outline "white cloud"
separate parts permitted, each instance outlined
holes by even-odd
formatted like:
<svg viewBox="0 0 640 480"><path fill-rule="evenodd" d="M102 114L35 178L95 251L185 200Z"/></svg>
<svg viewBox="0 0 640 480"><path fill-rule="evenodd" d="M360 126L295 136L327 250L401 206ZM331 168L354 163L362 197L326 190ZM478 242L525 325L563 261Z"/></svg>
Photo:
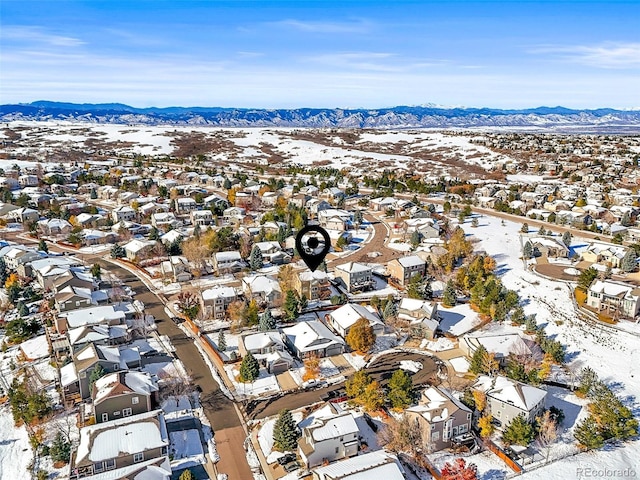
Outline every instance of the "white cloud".
<svg viewBox="0 0 640 480"><path fill-rule="evenodd" d="M554 54L572 62L588 66L600 68L614 68L618 69L629 68L636 68L640 67L640 43L631 43L609 42L599 45L551 46L542 46L531 50L531 53L540 54Z"/></svg>
<svg viewBox="0 0 640 480"><path fill-rule="evenodd" d="M372 30L372 22L362 20L351 22L327 22L305 21L293 19L287 19L281 21L269 23L272 25L293 29L304 32L313 33L360 33L358 34L367 33Z"/></svg>
<svg viewBox="0 0 640 480"><path fill-rule="evenodd" d="M76 47L86 44L82 39L50 33L41 27L31 26L4 26L0 31L0 37L3 41L10 40L22 42L30 44L38 44L56 47Z"/></svg>

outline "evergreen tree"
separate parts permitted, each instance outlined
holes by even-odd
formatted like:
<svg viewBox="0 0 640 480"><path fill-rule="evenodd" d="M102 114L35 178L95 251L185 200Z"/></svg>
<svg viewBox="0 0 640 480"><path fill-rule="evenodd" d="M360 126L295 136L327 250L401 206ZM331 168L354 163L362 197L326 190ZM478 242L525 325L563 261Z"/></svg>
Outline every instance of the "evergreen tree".
<svg viewBox="0 0 640 480"><path fill-rule="evenodd" d="M580 447L585 450L589 450L601 448L604 444L604 440L599 427L593 416L589 416L576 426L574 430L574 435Z"/></svg>
<svg viewBox="0 0 640 480"><path fill-rule="evenodd" d="M416 299L423 299L423 292L422 277L419 275L414 275L410 280L407 289L407 294L409 298Z"/></svg>
<svg viewBox="0 0 640 480"><path fill-rule="evenodd" d="M61 462L68 463L70 459L71 445L69 441L67 441L60 430L58 430L50 448L49 452L51 457L54 462Z"/></svg>
<svg viewBox="0 0 640 480"><path fill-rule="evenodd" d="M353 215L353 222L355 225L359 227L362 224L363 220L363 215L361 210L356 210Z"/></svg>
<svg viewBox="0 0 640 480"><path fill-rule="evenodd" d="M637 267L637 263L636 261L637 257L635 252L633 249L629 249L625 254L621 260L621 268L623 272L627 273L635 271Z"/></svg>
<svg viewBox="0 0 640 480"><path fill-rule="evenodd" d="M249 350L242 360L240 367L239 375L239 379L241 382L252 383L259 377L259 366L258 362Z"/></svg>
<svg viewBox="0 0 640 480"><path fill-rule="evenodd" d="M297 448L297 443L300 433L290 411L285 409L280 412L274 426L273 432L274 448L279 451L295 451Z"/></svg>
<svg viewBox="0 0 640 480"><path fill-rule="evenodd" d="M278 228L277 239L278 242L281 246L284 245L287 236L285 227L281 226Z"/></svg>
<svg viewBox="0 0 640 480"><path fill-rule="evenodd" d="M538 232L539 237L540 236L543 236L547 234L547 233L543 226L541 226Z"/></svg>
<svg viewBox="0 0 640 480"><path fill-rule="evenodd" d="M89 379L89 390L91 391L93 390L93 386L96 381L106 374L106 373L103 367L98 363L95 366L92 370Z"/></svg>
<svg viewBox="0 0 640 480"><path fill-rule="evenodd" d="M298 313L299 303L296 295L293 290L287 290L286 295L284 309L285 318L290 321L297 319Z"/></svg>
<svg viewBox="0 0 640 480"><path fill-rule="evenodd" d="M18 314L22 317L28 316L30 312L29 311L28 307L26 306L24 302L19 302L18 305Z"/></svg>
<svg viewBox="0 0 640 480"><path fill-rule="evenodd" d="M151 240L156 241L160 239L160 234L158 229L154 226L152 226L149 232L148 239Z"/></svg>
<svg viewBox="0 0 640 480"><path fill-rule="evenodd" d="M529 259L532 258L533 254L533 247L530 241L528 241L524 244L523 249L523 255L525 259Z"/></svg>
<svg viewBox="0 0 640 480"><path fill-rule="evenodd" d="M91 273L94 278L98 280L101 280L101 267L99 264L95 263L96 264L93 264L90 270Z"/></svg>
<svg viewBox="0 0 640 480"><path fill-rule="evenodd" d="M578 287L586 291L590 286L592 282L596 279L598 275L598 271L593 267L589 267L581 272L578 278Z"/></svg>
<svg viewBox="0 0 640 480"><path fill-rule="evenodd" d="M484 371L484 357L488 353L486 349L482 344L476 350L473 355L470 362L469 371L477 375L485 372Z"/></svg>
<svg viewBox="0 0 640 480"><path fill-rule="evenodd" d="M527 446L532 442L535 437L535 431L533 425L527 421L523 414L516 416L503 431L502 440L507 446L514 444L523 446Z"/></svg>
<svg viewBox="0 0 640 480"><path fill-rule="evenodd" d="M48 253L49 251L48 246L45 240L43 239L42 238L39 242L38 247L39 250L43 252Z"/></svg>
<svg viewBox="0 0 640 480"><path fill-rule="evenodd" d="M95 189L92 189L90 193L90 198L95 200L95 199L99 198L98 197L97 193Z"/></svg>
<svg viewBox="0 0 640 480"><path fill-rule="evenodd" d="M393 373L388 385L389 390L387 396L391 404L394 408L403 409L411 405L413 398L413 385L411 377L404 370L400 369Z"/></svg>
<svg viewBox="0 0 640 480"><path fill-rule="evenodd" d="M568 248L571 244L572 240L572 236L570 232L568 231L564 233L562 237L562 241Z"/></svg>
<svg viewBox="0 0 640 480"><path fill-rule="evenodd" d="M457 296L453 280L450 279L447 283L444 290L443 295L443 300L442 302L444 306L451 307L455 306L457 302Z"/></svg>
<svg viewBox="0 0 640 480"><path fill-rule="evenodd" d="M249 260L249 265L252 270L257 270L263 267L264 264L262 254L260 248L254 244L254 247L252 248Z"/></svg>
<svg viewBox="0 0 640 480"><path fill-rule="evenodd" d="M415 229L411 236L410 243L411 245L414 249L420 245L421 239L421 235L419 231Z"/></svg>
<svg viewBox="0 0 640 480"><path fill-rule="evenodd" d="M7 279L9 275L6 264L4 258L5 257L0 257L0 286L4 286Z"/></svg>
<svg viewBox="0 0 640 480"><path fill-rule="evenodd" d="M260 317L259 326L260 331L268 331L276 329L276 322L272 315L271 311L268 307Z"/></svg>
<svg viewBox="0 0 640 480"><path fill-rule="evenodd" d="M225 352L227 347L225 335L223 330L220 330L218 335L217 342L217 347L220 352Z"/></svg>
<svg viewBox="0 0 640 480"><path fill-rule="evenodd" d="M527 222L523 223L520 231L523 233L528 233L529 231L529 227Z"/></svg>
<svg viewBox="0 0 640 480"><path fill-rule="evenodd" d="M523 325L525 322L525 316L523 308L519 305L517 305L514 309L511 314L511 320L512 324L517 325Z"/></svg>
<svg viewBox="0 0 640 480"><path fill-rule="evenodd" d="M302 312L308 308L308 300L306 296L306 295L303 294L300 299L299 301L299 305L298 307L300 312Z"/></svg>
<svg viewBox="0 0 640 480"><path fill-rule="evenodd" d="M394 301L390 300L386 302L383 312L383 316L384 320L395 317L397 313L396 305Z"/></svg>
<svg viewBox="0 0 640 480"><path fill-rule="evenodd" d="M114 244L110 251L111 257L115 259L122 258L126 256L126 253L123 247L118 244Z"/></svg>

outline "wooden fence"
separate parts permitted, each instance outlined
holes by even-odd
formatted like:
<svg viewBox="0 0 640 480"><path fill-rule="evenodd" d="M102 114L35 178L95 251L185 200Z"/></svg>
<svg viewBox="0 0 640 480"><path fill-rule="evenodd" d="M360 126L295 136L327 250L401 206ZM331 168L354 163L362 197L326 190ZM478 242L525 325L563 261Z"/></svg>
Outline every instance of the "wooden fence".
<svg viewBox="0 0 640 480"><path fill-rule="evenodd" d="M485 447L496 455L509 467L516 473L520 474L523 470L522 466L521 466L507 455L506 452L499 447L489 439L481 440Z"/></svg>

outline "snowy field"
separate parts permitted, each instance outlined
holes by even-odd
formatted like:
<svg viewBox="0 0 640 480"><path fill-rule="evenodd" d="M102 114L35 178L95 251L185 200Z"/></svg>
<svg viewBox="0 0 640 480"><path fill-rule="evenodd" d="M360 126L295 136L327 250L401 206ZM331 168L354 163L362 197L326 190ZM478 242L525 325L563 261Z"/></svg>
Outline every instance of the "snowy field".
<svg viewBox="0 0 640 480"><path fill-rule="evenodd" d="M466 233L480 240L475 249L485 251L497 261L497 269L505 286L518 292L522 300L526 314L535 315L538 325L545 325L547 334L559 340L566 346L568 367L577 372L586 365L592 367L599 376L637 416L640 409L640 377L637 373L637 362L631 361L640 351L640 337L599 324L587 324L578 318L570 294L570 288L561 282L554 282L540 277L525 269L521 257L519 232L521 224L505 221L492 217L482 216L479 227L474 228L467 224L461 225ZM570 460L556 462L529 474L528 478L543 478L550 475L554 478L576 478L575 467L580 464L611 468L623 468L640 463L629 459L640 459L640 441L628 443L622 448L580 454ZM587 243L576 237L575 244ZM573 472L568 476L569 469Z"/></svg>

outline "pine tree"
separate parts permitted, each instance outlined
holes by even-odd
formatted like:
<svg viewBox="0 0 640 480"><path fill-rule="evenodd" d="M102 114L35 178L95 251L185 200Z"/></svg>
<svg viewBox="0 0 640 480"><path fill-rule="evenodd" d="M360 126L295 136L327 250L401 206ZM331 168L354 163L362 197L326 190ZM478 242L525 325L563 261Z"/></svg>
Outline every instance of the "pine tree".
<svg viewBox="0 0 640 480"><path fill-rule="evenodd" d="M546 235L546 231L543 226L541 226L538 232L538 235L541 236L542 236Z"/></svg>
<svg viewBox="0 0 640 480"><path fill-rule="evenodd" d="M387 301L383 311L383 316L384 320L387 320L396 316L397 312L396 306L394 300L389 300L391 301Z"/></svg>
<svg viewBox="0 0 640 480"><path fill-rule="evenodd" d="M259 366L258 362L255 358L249 351L247 353L242 360L240 367L239 376L239 381L247 383L253 383L259 376Z"/></svg>
<svg viewBox="0 0 640 480"><path fill-rule="evenodd" d="M529 227L527 222L523 223L520 231L523 233L528 233L529 231Z"/></svg>
<svg viewBox="0 0 640 480"><path fill-rule="evenodd" d="M223 184L223 188L226 190L227 190L231 189L232 185L230 180L228 179L230 178L225 177Z"/></svg>
<svg viewBox="0 0 640 480"><path fill-rule="evenodd" d="M262 254L260 249L258 246L254 245L250 255L249 261L249 265L252 270L257 270L263 267L264 264Z"/></svg>
<svg viewBox="0 0 640 480"><path fill-rule="evenodd" d="M444 306L451 307L455 306L457 302L457 296L453 280L450 279L447 283L444 290L443 295L443 300L442 302Z"/></svg>
<svg viewBox="0 0 640 480"><path fill-rule="evenodd" d="M297 319L298 313L299 303L296 295L293 290L287 290L286 295L284 309L285 318L290 321Z"/></svg>
<svg viewBox="0 0 640 480"><path fill-rule="evenodd" d="M530 241L528 241L524 244L523 249L523 255L525 259L529 259L532 258L533 254L533 247Z"/></svg>
<svg viewBox="0 0 640 480"><path fill-rule="evenodd" d="M93 277L97 280L101 280L101 267L99 264L95 263L96 264L93 264L90 270L91 273Z"/></svg>
<svg viewBox="0 0 640 480"><path fill-rule="evenodd" d="M533 425L527 421L523 414L516 416L503 431L502 440L507 446L514 444L524 446L528 446L533 440L535 436L535 433Z"/></svg>
<svg viewBox="0 0 640 480"><path fill-rule="evenodd" d="M368 320L364 318L360 318L353 324L345 338L346 342L350 347L351 349L364 354L368 352L375 342L375 335L373 329Z"/></svg>
<svg viewBox="0 0 640 480"><path fill-rule="evenodd" d="M60 430L58 430L50 448L49 452L51 457L54 462L61 462L68 463L70 459L71 448L71 444L65 438Z"/></svg>
<svg viewBox="0 0 640 480"><path fill-rule="evenodd" d="M9 275L7 268L6 263L3 257L0 257L0 286L4 286L7 279Z"/></svg>
<svg viewBox="0 0 640 480"><path fill-rule="evenodd" d="M302 312L308 308L308 300L306 296L306 295L303 294L300 298L298 307L300 312Z"/></svg>
<svg viewBox="0 0 640 480"><path fill-rule="evenodd" d="M227 347L225 335L223 330L220 330L218 336L217 343L217 347L220 352L225 352Z"/></svg>
<svg viewBox="0 0 640 480"><path fill-rule="evenodd" d="M95 189L92 189L90 193L90 198L95 200L95 199L99 198L98 197L97 193Z"/></svg>
<svg viewBox="0 0 640 480"><path fill-rule="evenodd" d="M110 253L112 258L116 259L125 257L126 253L123 247L117 244L114 244L112 248Z"/></svg>
<svg viewBox="0 0 640 480"><path fill-rule="evenodd" d="M48 253L48 246L45 240L43 239L42 238L39 242L38 249L43 252Z"/></svg>
<svg viewBox="0 0 640 480"><path fill-rule="evenodd" d="M574 436L578 442L579 447L585 450L589 450L601 448L604 444L604 439L600 432L600 429L593 416L589 416L576 426L574 430Z"/></svg>
<svg viewBox="0 0 640 480"><path fill-rule="evenodd" d="M29 311L28 307L26 306L24 302L19 302L18 305L18 314L22 317L28 316L30 312Z"/></svg>
<svg viewBox="0 0 640 480"><path fill-rule="evenodd" d="M276 322L272 315L271 311L268 307L260 317L259 328L262 332L276 329Z"/></svg>
<svg viewBox="0 0 640 480"><path fill-rule="evenodd" d="M97 363L91 372L89 379L89 391L93 390L93 386L96 381L106 374L106 373L103 367L98 363Z"/></svg>
<svg viewBox="0 0 640 480"><path fill-rule="evenodd" d="M158 230L155 226L152 226L152 227L149 232L148 239L151 240L156 241L160 239L160 234Z"/></svg>
<svg viewBox="0 0 640 480"><path fill-rule="evenodd" d="M568 248L571 244L572 240L572 236L570 232L568 231L564 233L562 237L562 241Z"/></svg>
<svg viewBox="0 0 640 480"><path fill-rule="evenodd" d="M404 370L400 369L393 373L388 385L389 390L387 396L391 404L394 408L403 409L409 406L413 401L413 385L411 377Z"/></svg>
<svg viewBox="0 0 640 480"><path fill-rule="evenodd" d="M297 448L297 441L300 436L300 433L290 411L285 409L281 411L275 423L273 432L274 448L279 451L295 451Z"/></svg>
<svg viewBox="0 0 640 480"><path fill-rule="evenodd" d="M483 373L485 373L483 363L484 356L488 353L486 349L482 344L476 350L473 355L470 362L469 371L477 375Z"/></svg>
<svg viewBox="0 0 640 480"><path fill-rule="evenodd" d="M411 245L414 249L420 245L421 239L421 235L419 231L415 229L411 236L410 243Z"/></svg>
<svg viewBox="0 0 640 480"><path fill-rule="evenodd" d="M635 271L637 267L637 263L636 261L637 257L635 251L630 248L625 254L621 260L621 268L623 272L627 273Z"/></svg>

